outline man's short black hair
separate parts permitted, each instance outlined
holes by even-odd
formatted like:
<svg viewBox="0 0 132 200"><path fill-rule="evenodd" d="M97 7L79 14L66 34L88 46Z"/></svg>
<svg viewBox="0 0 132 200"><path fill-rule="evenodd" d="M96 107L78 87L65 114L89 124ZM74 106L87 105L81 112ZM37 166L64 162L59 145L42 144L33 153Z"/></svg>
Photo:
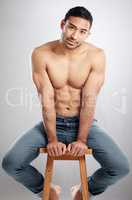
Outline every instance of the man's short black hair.
<svg viewBox="0 0 132 200"><path fill-rule="evenodd" d="M90 28L92 26L93 18L90 12L91 11L88 11L85 7L77 6L78 7L74 7L69 10L68 11L65 16L64 21L66 22L67 19L71 16L80 17L85 19L89 21L90 23Z"/></svg>

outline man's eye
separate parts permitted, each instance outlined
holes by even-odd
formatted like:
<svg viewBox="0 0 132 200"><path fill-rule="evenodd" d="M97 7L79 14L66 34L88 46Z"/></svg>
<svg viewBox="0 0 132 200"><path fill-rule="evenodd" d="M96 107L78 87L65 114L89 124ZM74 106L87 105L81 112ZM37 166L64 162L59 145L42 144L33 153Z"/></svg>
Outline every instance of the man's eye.
<svg viewBox="0 0 132 200"><path fill-rule="evenodd" d="M86 32L85 31L81 31L81 34L86 34Z"/></svg>
<svg viewBox="0 0 132 200"><path fill-rule="evenodd" d="M74 27L70 26L69 27L70 29L74 29Z"/></svg>

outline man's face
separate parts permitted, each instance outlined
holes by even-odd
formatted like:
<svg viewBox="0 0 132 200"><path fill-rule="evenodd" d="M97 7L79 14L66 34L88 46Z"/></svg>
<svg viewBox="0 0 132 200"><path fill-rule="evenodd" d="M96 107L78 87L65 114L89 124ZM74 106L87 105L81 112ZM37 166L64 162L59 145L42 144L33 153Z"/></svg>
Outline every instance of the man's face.
<svg viewBox="0 0 132 200"><path fill-rule="evenodd" d="M84 42L87 37L89 33L90 27L90 22L87 20L80 17L78 17L70 16L65 23L63 19L61 23L62 35L62 40L66 47L70 49L73 49L79 46Z"/></svg>

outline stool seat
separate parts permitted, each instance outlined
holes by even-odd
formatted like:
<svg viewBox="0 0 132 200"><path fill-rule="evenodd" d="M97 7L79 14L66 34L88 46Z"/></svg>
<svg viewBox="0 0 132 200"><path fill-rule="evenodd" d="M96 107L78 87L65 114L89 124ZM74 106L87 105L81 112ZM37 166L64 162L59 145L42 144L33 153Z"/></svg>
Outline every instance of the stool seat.
<svg viewBox="0 0 132 200"><path fill-rule="evenodd" d="M77 160L80 158L78 156L74 156L70 155L68 151L63 155L61 156L57 156L51 157L55 160ZM42 146L39 150L40 153L48 153L47 148L43 147ZM85 155L90 154L92 154L92 149L88 148L85 150Z"/></svg>
<svg viewBox="0 0 132 200"><path fill-rule="evenodd" d="M44 174L45 174L44 178L45 178L44 182L43 191L43 195L42 200L49 200L50 185L51 183L53 171L53 166L54 160L77 160L79 161L80 169L80 173L82 189L82 194L83 200L89 200L88 184L87 179L86 159L85 156L87 155L91 155L92 153L92 149L88 148L85 151L85 155L81 156L74 156L70 155L68 151L63 155L59 156L49 156L48 152L46 147L41 147L38 152L47 154L47 159L46 168Z"/></svg>

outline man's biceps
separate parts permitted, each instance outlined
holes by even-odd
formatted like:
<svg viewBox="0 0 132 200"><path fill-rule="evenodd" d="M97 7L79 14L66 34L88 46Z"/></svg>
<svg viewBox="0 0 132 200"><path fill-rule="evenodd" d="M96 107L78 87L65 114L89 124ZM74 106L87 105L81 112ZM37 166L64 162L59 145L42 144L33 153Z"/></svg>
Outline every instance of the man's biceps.
<svg viewBox="0 0 132 200"><path fill-rule="evenodd" d="M102 86L104 82L104 75L102 74L97 74L93 80L91 80L91 84L89 84L90 89L92 90L93 87L93 90L98 91Z"/></svg>
<svg viewBox="0 0 132 200"><path fill-rule="evenodd" d="M104 76L102 74L98 80L96 88L97 94L98 94L102 87L104 83Z"/></svg>
<svg viewBox="0 0 132 200"><path fill-rule="evenodd" d="M51 107L55 105L54 96L52 94L48 93L45 91L45 94L43 90L43 92L40 92L38 93L40 102L41 102L42 106L47 107Z"/></svg>
<svg viewBox="0 0 132 200"><path fill-rule="evenodd" d="M33 73L32 76L33 81L38 91L40 90L40 83L38 75L35 73Z"/></svg>
<svg viewBox="0 0 132 200"><path fill-rule="evenodd" d="M82 100L84 101L88 101L86 102L91 101L95 101L100 90L102 86L102 84L100 83L94 82L90 82L92 83L88 85L87 88L84 89L82 93Z"/></svg>
<svg viewBox="0 0 132 200"><path fill-rule="evenodd" d="M32 81L33 87L34 85L37 89L38 90L40 86L39 80L38 79L36 75L34 74L36 73L32 73Z"/></svg>

